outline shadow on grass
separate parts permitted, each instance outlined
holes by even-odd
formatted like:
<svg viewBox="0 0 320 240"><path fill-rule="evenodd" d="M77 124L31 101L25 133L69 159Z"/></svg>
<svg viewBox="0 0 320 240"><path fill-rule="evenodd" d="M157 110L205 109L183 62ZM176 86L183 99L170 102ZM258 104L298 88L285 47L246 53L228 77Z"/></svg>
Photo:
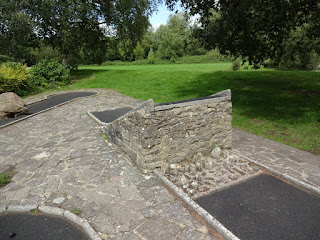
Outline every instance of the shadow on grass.
<svg viewBox="0 0 320 240"><path fill-rule="evenodd" d="M79 69L77 70L72 70L71 73L71 80L76 81L83 80L81 79L86 79L92 77L93 77L98 74L109 71L111 70L105 70L83 69Z"/></svg>
<svg viewBox="0 0 320 240"><path fill-rule="evenodd" d="M271 120L299 121L305 122L314 121L320 122L320 74L315 72L282 71L266 72L261 71L257 72L243 72L221 72L207 73L200 75L198 79L191 82L177 89L178 97L186 97L190 98L207 96L226 89L232 89L232 100L234 111L238 114L247 116L251 118L257 118Z"/></svg>

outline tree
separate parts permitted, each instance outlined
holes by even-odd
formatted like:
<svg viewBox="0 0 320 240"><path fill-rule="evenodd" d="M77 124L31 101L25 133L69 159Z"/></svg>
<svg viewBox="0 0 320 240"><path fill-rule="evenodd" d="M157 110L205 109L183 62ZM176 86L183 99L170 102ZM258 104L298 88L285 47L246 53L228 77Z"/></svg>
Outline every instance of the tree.
<svg viewBox="0 0 320 240"><path fill-rule="evenodd" d="M66 66L77 64L81 52L93 62L101 63L104 59L106 48L106 41L105 36L110 29L114 30L117 37L124 39L130 40L135 47L137 41L141 38L148 25L148 17L151 13L153 7L149 1L143 0L96 0L92 1L74 0L59 0L55 1L49 0L10 0L12 1L0 0L1 21L0 24L1 33L11 34L15 38L14 33L14 23L10 15L16 14L26 19L26 21L32 23L30 34L36 34L38 38L45 40L47 44L51 45L54 49L58 49L62 56L63 62ZM27 37L22 41L25 45L30 37L25 35ZM3 34L1 34L0 41L2 41Z"/></svg>
<svg viewBox="0 0 320 240"><path fill-rule="evenodd" d="M139 42L134 50L135 60L139 60L144 59L145 55L145 53L144 49L141 45Z"/></svg>
<svg viewBox="0 0 320 240"><path fill-rule="evenodd" d="M39 42L37 40L36 35L33 31L34 26L32 22L29 17L19 11L20 5L23 3L16 3L13 1L6 1L2 0L0 3L0 54L12 56L16 61L21 61L25 60L28 62L31 57L30 51L32 48L37 46Z"/></svg>
<svg viewBox="0 0 320 240"><path fill-rule="evenodd" d="M157 53L160 57L164 59L173 60L184 55L185 55L187 47L191 37L191 28L190 23L186 15L180 13L178 14L170 15L167 25L162 25L156 30L155 35L155 44L157 49Z"/></svg>
<svg viewBox="0 0 320 240"><path fill-rule="evenodd" d="M147 60L149 64L154 64L154 62L155 62L153 49L151 48L148 54Z"/></svg>
<svg viewBox="0 0 320 240"><path fill-rule="evenodd" d="M306 24L297 28L291 32L288 38L283 45L283 55L275 58L275 63L282 68L289 69L301 69L312 70L316 65L320 63L320 57L316 54L316 50L319 46L320 42L319 43L320 38L314 38L312 39L307 36L310 32L310 24Z"/></svg>
<svg viewBox="0 0 320 240"><path fill-rule="evenodd" d="M237 1L223 0L216 1L214 0L203 1L199 0L181 0L181 4L193 14L199 14L202 25L203 35L209 46L213 47L218 46L222 54L228 51L235 56L248 56L250 63L260 63L265 59L272 58L283 55L283 45L290 36L291 31L307 23L311 25L310 29L309 38L319 38L320 33L319 29L320 15L320 4L318 0L288 0L284 1L274 0L267 1L263 0L241 0ZM218 12L218 16L214 20L214 24L210 23L214 11ZM176 4L177 0L167 0L168 7ZM317 51L319 54L319 46Z"/></svg>

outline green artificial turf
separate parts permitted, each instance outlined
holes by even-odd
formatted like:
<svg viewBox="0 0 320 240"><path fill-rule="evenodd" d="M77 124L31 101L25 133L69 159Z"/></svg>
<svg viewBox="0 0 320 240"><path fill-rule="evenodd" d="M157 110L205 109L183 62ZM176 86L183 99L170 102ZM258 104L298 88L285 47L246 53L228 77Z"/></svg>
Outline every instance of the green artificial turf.
<svg viewBox="0 0 320 240"><path fill-rule="evenodd" d="M124 94L136 98L146 100L152 98L156 102L166 102L207 96L228 88L232 90L233 116L233 126L250 132L259 135L320 155L320 72L298 71L282 71L266 69L253 70L231 71L231 63L213 63L211 64L180 64L158 65L121 65L99 66L81 66L78 71L73 72L74 83L60 89L103 88L115 89Z"/></svg>

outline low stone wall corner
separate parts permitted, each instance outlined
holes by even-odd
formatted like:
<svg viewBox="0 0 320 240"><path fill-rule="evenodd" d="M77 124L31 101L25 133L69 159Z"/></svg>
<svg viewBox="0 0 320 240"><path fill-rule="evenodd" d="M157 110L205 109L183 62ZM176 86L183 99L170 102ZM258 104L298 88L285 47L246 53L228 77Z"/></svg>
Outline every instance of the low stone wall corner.
<svg viewBox="0 0 320 240"><path fill-rule="evenodd" d="M167 168L168 164L177 163L193 158L198 153L208 156L215 147L219 147L222 149L231 149L232 133L232 121L231 114L232 110L231 97L231 92L229 89L207 97L169 103L157 104L151 99L142 104L103 128L103 133L107 135L109 140L113 143L119 146L122 152L134 162L143 170L147 171L151 171L156 168Z"/></svg>

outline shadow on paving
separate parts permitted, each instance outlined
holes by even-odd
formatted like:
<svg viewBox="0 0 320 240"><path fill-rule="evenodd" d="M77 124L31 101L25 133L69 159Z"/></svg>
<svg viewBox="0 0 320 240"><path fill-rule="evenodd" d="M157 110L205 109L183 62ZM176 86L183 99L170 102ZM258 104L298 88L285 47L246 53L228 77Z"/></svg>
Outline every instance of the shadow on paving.
<svg viewBox="0 0 320 240"><path fill-rule="evenodd" d="M21 240L48 240L46 239L55 240L67 239L70 240L89 240L90 238L81 230L77 226L72 223L61 217L42 214L17 213L9 213L0 215L0 239L4 240L8 239Z"/></svg>
<svg viewBox="0 0 320 240"><path fill-rule="evenodd" d="M4 125L9 123L23 118L29 115L31 115L47 109L58 105L77 98L91 96L97 94L94 92L73 92L75 93L70 93L60 94L52 96L47 99L37 103L32 104L27 106L28 108L29 114L27 115L21 115L15 118L11 118L2 120L0 120L0 126Z"/></svg>
<svg viewBox="0 0 320 240"><path fill-rule="evenodd" d="M300 239L320 239L320 197L314 194L304 191L286 183L270 175L260 175L258 176L210 195L202 197L195 201L219 221L228 229L241 239L257 239L261 240L280 239L289 239L293 240Z"/></svg>

